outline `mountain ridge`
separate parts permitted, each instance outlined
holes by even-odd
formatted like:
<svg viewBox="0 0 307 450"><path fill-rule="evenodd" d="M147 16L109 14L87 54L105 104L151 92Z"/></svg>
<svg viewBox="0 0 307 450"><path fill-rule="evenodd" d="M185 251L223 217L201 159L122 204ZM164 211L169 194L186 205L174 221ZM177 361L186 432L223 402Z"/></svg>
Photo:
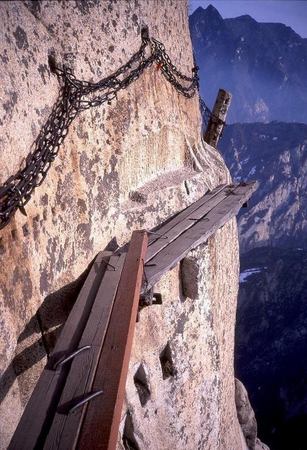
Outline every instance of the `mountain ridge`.
<svg viewBox="0 0 307 450"><path fill-rule="evenodd" d="M240 235L241 252L245 252L253 248L265 245L285 247L298 247L307 248L306 234L307 230L307 202L305 193L307 189L307 124L286 123L275 121L267 124L259 123L231 124L225 128L223 138L220 142L220 149L233 178L237 180L252 179L259 181L259 187L250 201L248 211L242 210L238 219Z"/></svg>
<svg viewBox="0 0 307 450"><path fill-rule="evenodd" d="M217 91L221 87L233 93L232 105L229 112L228 119L230 123L280 120L287 122L307 122L307 39L301 37L290 27L282 23L258 22L249 15L245 15L234 18L223 19L218 10L211 5L204 9L200 7L192 13L189 19L191 37L197 63L200 68L200 87L201 95L209 106L213 105Z"/></svg>

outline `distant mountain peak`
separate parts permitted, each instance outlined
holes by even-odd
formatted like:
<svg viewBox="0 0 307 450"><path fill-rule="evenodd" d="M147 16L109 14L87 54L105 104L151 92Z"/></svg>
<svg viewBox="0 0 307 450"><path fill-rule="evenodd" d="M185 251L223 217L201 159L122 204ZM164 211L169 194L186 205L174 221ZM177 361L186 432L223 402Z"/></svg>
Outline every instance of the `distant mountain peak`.
<svg viewBox="0 0 307 450"><path fill-rule="evenodd" d="M234 18L223 19L217 9L210 4L206 9L198 8L190 17L190 31L200 77L200 88L201 96L209 106L213 106L218 88L224 88L233 94L232 104L228 116L228 122L267 122L273 120L288 122L307 122L307 93L306 89L307 69L307 39L303 39L290 28L283 24L258 22L249 15L244 15Z"/></svg>
<svg viewBox="0 0 307 450"><path fill-rule="evenodd" d="M192 14L191 16L197 16L206 18L208 20L214 20L223 21L223 19L218 10L211 4L209 4L205 9L202 7L201 6L196 9Z"/></svg>
<svg viewBox="0 0 307 450"><path fill-rule="evenodd" d="M206 11L211 14L213 13L216 14L220 15L217 9L211 4L209 4L205 10Z"/></svg>

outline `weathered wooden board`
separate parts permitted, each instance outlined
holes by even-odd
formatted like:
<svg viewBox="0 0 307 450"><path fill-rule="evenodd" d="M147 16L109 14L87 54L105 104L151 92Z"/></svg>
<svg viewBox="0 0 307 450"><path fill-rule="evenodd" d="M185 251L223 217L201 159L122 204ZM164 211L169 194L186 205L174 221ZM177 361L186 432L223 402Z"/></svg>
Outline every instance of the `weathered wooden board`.
<svg viewBox="0 0 307 450"><path fill-rule="evenodd" d="M62 356L73 352L77 348L85 326L100 282L105 271L106 265L102 260L108 260L110 256L110 252L101 252L97 256L61 333L47 365L42 374L35 388L8 448L11 450L32 450L35 448L42 448L42 444L48 431L60 397L70 365L66 364L54 371L52 365Z"/></svg>
<svg viewBox="0 0 307 450"><path fill-rule="evenodd" d="M198 207L191 207L187 208L177 215L174 219L170 221L162 228L163 232L159 228L158 232L163 235L154 241L148 248L146 258L146 262L148 262L158 253L171 242L180 236L185 231L193 226L196 220L200 219L223 200L227 197L227 187L221 188L220 186L218 189L202 196L203 203Z"/></svg>
<svg viewBox="0 0 307 450"><path fill-rule="evenodd" d="M177 214L157 229L156 231L159 235L150 234L149 236L148 251L153 244L158 240L160 240L159 236L163 236L168 235L169 231L178 224L188 217L195 211L200 207L206 203L224 189L227 186L224 184L219 186L208 192L199 199ZM149 254L147 251L146 260Z"/></svg>
<svg viewBox="0 0 307 450"><path fill-rule="evenodd" d="M145 268L146 290L154 285L164 273L172 268L193 248L204 242L220 227L237 214L240 208L249 198L257 186L254 182L238 185L220 186L178 214L158 229L159 236L153 238L146 254L148 240L146 231L138 231L133 233L127 255L116 253L111 257L109 266L101 261L110 259L110 253L100 253L93 265L62 332L50 360L37 385L8 449L31 450L35 448L58 449L76 448L80 449L91 448L109 450L115 450L134 331L139 301L144 265L145 260L147 264ZM55 369L53 364L62 357L82 347L87 348L68 363ZM76 405L88 395L103 391L100 395L75 409Z"/></svg>
<svg viewBox="0 0 307 450"><path fill-rule="evenodd" d="M112 310L126 254L111 256L109 263L113 266L108 266L97 293L93 307L79 344L79 348L86 346L92 346L89 350L82 352L72 363L58 407L44 447L44 449L66 449L74 448L77 442L81 425L85 411L86 405L81 406L72 413L68 413L69 407L74 406L74 399L80 399L91 392L92 386L104 340Z"/></svg>
<svg viewBox="0 0 307 450"><path fill-rule="evenodd" d="M212 113L210 117L207 129L204 135L204 140L211 146L216 148L219 140L222 134L225 124L227 113L230 106L232 95L228 92L223 89L219 89Z"/></svg>
<svg viewBox="0 0 307 450"><path fill-rule="evenodd" d="M235 188L233 193L229 195L208 213L204 219L197 222L173 241L150 260L148 266L145 266L145 274L148 288L154 285L161 277L165 272L171 269L191 250L207 240L216 230L222 226L229 220L237 214L242 205L246 202L257 187L256 182L250 182Z"/></svg>
<svg viewBox="0 0 307 450"><path fill-rule="evenodd" d="M93 391L103 390L103 394L92 400L88 403L77 446L78 449L101 449L115 450L123 402L130 355L138 308L140 291L142 282L143 268L147 245L147 234L143 231L135 231L132 236L112 312L108 328L93 385Z"/></svg>

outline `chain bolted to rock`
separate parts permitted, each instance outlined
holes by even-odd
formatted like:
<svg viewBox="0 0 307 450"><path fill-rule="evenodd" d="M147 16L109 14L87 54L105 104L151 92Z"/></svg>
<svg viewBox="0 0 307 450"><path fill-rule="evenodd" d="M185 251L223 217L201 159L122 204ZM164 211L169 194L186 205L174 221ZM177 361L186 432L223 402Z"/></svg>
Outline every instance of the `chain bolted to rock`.
<svg viewBox="0 0 307 450"><path fill-rule="evenodd" d="M70 125L74 119L81 111L107 103L110 104L112 100L116 98L119 91L125 89L132 83L139 78L146 69L155 63L165 77L179 93L188 98L192 98L199 89L198 66L193 67L191 77L182 74L175 66L166 52L163 44L155 39L149 37L148 28L144 27L141 32L142 42L138 51L123 65L111 75L95 83L87 81L78 80L74 75L71 69L65 65L61 68L55 64L53 57L49 57L50 70L57 75L61 86L60 95L47 121L41 130L34 144L34 149L26 158L24 168L20 169L16 174L7 179L4 185L0 187L0 229L6 226L18 208L26 216L25 206L30 199L32 193L36 187L40 186L46 177L51 164L57 155L68 131Z"/></svg>

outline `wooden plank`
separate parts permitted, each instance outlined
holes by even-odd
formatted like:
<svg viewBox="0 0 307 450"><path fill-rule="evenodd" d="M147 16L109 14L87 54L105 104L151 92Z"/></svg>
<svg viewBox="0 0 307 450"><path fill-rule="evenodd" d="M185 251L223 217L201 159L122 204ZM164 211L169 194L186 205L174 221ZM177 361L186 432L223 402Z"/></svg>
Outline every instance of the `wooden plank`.
<svg viewBox="0 0 307 450"><path fill-rule="evenodd" d="M228 185L224 184L218 186L211 191L208 192L195 202L188 206L188 207L181 211L172 218L165 223L155 231L161 236L168 235L169 231L178 224L188 217L195 211L214 197L222 191ZM154 235L154 234L149 236L148 251L146 257L147 261L148 259L149 251L151 246L158 240L160 240L160 237Z"/></svg>
<svg viewBox="0 0 307 450"><path fill-rule="evenodd" d="M147 244L147 235L145 231L135 231L132 235L112 313L104 344L93 385L93 391L103 390L103 394L90 401L88 404L77 447L79 449L92 449L115 450L125 390L126 380L138 308L140 291L142 282L143 268Z"/></svg>
<svg viewBox="0 0 307 450"><path fill-rule="evenodd" d="M46 434L49 429L61 392L63 388L69 367L67 364L56 370L52 370L52 365L60 357L75 350L78 345L80 339L91 309L94 298L106 266L102 261L103 259L108 260L111 252L100 252L96 258L60 335L46 367L43 372L33 392L8 448L11 450L32 450L35 448L41 448Z"/></svg>
<svg viewBox="0 0 307 450"><path fill-rule="evenodd" d="M199 221L185 232L177 239L172 242L154 257L150 260L150 266L145 267L145 274L148 288L154 285L161 277L165 272L171 269L193 248L206 241L216 230L222 226L229 220L237 214L242 204L246 202L255 190L257 186L256 182L251 182L243 186L238 186L235 190L233 195L230 195L208 213L205 219Z"/></svg>
<svg viewBox="0 0 307 450"><path fill-rule="evenodd" d="M146 264L158 253L170 243L181 235L181 234L194 225L195 221L191 220L192 219L198 220L207 214L210 210L216 206L229 195L227 192L228 191L224 186L224 188L214 194L215 195L207 194L201 198L207 201L197 208L191 208L191 212L187 215L187 209L182 212L185 214L179 214L175 218L174 222L177 222L166 232L164 232L164 235L159 238L153 243L149 246L146 257ZM181 219L178 223L178 216L181 216ZM158 233L161 233L160 229ZM171 225L171 222L168 224Z"/></svg>
<svg viewBox="0 0 307 450"><path fill-rule="evenodd" d="M91 348L81 353L76 357L72 363L59 404L59 408L55 415L53 422L43 449L66 449L74 448L77 442L81 425L85 411L86 405L81 406L72 413L66 414L65 415L65 405L71 406L74 404L73 399L80 398L92 391L92 386L109 321L123 266L126 254L111 256L109 263L113 266L108 266L97 293L93 307L79 344L79 348L86 346L91 346Z"/></svg>

